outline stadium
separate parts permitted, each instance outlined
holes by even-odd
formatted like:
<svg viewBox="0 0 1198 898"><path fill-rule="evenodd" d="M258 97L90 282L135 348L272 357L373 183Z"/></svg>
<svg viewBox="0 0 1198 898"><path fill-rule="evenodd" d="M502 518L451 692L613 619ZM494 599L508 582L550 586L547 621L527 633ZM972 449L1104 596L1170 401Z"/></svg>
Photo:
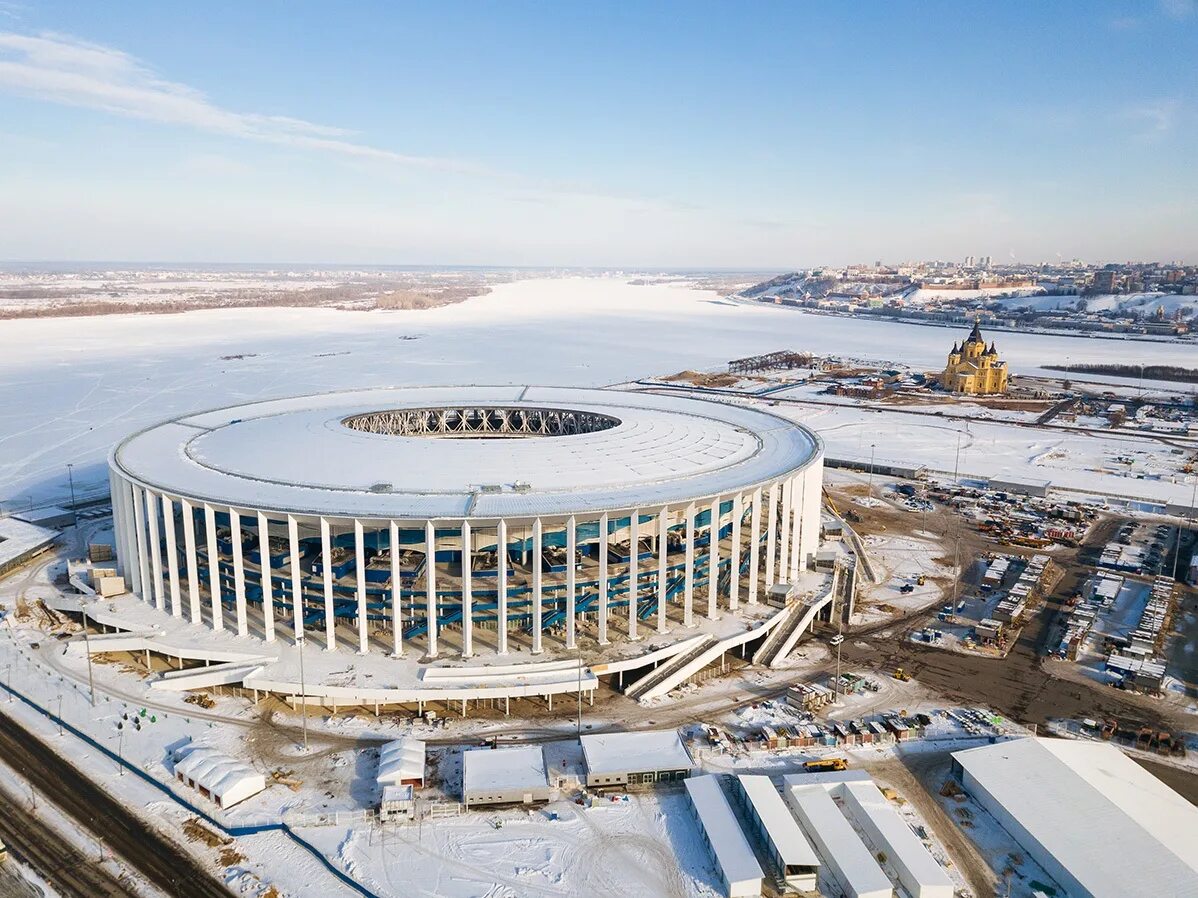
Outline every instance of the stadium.
<svg viewBox="0 0 1198 898"><path fill-rule="evenodd" d="M320 643L327 651L404 659L429 669L414 672L407 687L432 686L448 661L494 677L541 674L546 684L569 681L550 660L587 649L591 670L644 665L652 641L658 662L686 648L746 632L769 615L768 590L778 582L797 583L813 568L821 530L822 444L811 431L762 410L655 393L528 386L374 388L258 402L178 417L131 435L113 448L110 470L119 563L132 591L159 614L260 644Z"/></svg>

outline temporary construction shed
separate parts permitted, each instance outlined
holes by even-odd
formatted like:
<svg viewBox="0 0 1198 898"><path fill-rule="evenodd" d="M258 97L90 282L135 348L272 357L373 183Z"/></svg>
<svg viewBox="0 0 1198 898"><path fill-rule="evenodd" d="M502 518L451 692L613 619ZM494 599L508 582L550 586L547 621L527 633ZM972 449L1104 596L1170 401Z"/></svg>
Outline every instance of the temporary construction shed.
<svg viewBox="0 0 1198 898"><path fill-rule="evenodd" d="M760 896L764 874L718 781L718 777L711 775L687 778L684 783L702 836L714 860L728 898L742 898L746 896Z"/></svg>
<svg viewBox="0 0 1198 898"><path fill-rule="evenodd" d="M875 851L883 853L896 874L899 882L913 898L953 898L955 891L954 883L940 863L935 859L909 826L896 812L872 781L846 783L837 790L846 811L857 824Z"/></svg>
<svg viewBox="0 0 1198 898"><path fill-rule="evenodd" d="M174 768L176 779L195 789L223 809L228 808L257 794L266 788L265 776L252 768L247 764L206 746L198 746L193 748L177 761Z"/></svg>
<svg viewBox="0 0 1198 898"><path fill-rule="evenodd" d="M640 732L592 734L583 735L580 739L587 770L586 786L599 787L613 785L632 785L679 780L689 776L695 765L686 747L675 730Z"/></svg>
<svg viewBox="0 0 1198 898"><path fill-rule="evenodd" d="M425 781L426 746L425 741L407 737L385 743L380 749L377 782L381 787L402 785L423 786Z"/></svg>
<svg viewBox="0 0 1198 898"><path fill-rule="evenodd" d="M814 849L797 824L769 777L760 775L739 775L736 781L742 805L760 843L764 845L766 854L774 866L774 873L780 877L787 886L802 891L816 891L820 861Z"/></svg>
<svg viewBox="0 0 1198 898"><path fill-rule="evenodd" d="M542 750L539 746L520 746L490 749L479 748L464 750L462 757L462 797L467 809L475 805L521 803L526 804L550 800L551 790Z"/></svg>
<svg viewBox="0 0 1198 898"><path fill-rule="evenodd" d="M806 833L814 842L826 866L832 873L838 885L849 898L893 898L893 888L889 879L835 803L826 784L790 785L798 777L788 777L785 797Z"/></svg>

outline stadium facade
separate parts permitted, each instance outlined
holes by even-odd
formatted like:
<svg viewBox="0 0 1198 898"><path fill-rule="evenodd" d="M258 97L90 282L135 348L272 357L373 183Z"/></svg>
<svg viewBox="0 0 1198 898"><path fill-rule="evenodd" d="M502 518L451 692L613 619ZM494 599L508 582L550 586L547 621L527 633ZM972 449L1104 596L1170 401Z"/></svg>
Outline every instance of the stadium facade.
<svg viewBox="0 0 1198 898"><path fill-rule="evenodd" d="M511 386L370 389L257 402L189 415L152 426L121 441L109 456L119 561L134 592L161 611L202 626L272 642L305 633L331 650L417 652L426 658L575 648L584 636L600 644L692 627L701 616L717 618L765 601L767 588L813 567L819 539L823 454L820 439L802 426L755 408L665 395L608 390Z"/></svg>

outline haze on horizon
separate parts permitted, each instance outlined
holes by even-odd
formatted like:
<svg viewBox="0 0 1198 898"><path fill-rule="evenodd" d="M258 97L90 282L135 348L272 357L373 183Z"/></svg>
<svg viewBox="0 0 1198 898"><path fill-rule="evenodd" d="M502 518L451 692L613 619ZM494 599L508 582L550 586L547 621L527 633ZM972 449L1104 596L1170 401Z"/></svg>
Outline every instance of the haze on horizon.
<svg viewBox="0 0 1198 898"><path fill-rule="evenodd" d="M782 269L807 265L991 255L996 261L1198 259L1198 8L1193 0L1035 4L968 2L726 5L363 4L347 10L311 4L213 2L201 5L0 0L0 259Z"/></svg>

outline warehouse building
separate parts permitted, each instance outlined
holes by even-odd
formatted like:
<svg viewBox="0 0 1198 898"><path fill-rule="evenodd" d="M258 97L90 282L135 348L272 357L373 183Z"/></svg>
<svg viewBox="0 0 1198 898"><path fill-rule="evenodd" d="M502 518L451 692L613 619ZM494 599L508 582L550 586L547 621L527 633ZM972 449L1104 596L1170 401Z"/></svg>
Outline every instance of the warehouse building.
<svg viewBox="0 0 1198 898"><path fill-rule="evenodd" d="M719 777L712 775L686 778L685 786L701 835L716 865L716 869L728 898L743 898L747 896L760 896L764 874L719 783Z"/></svg>
<svg viewBox="0 0 1198 898"><path fill-rule="evenodd" d="M634 785L673 781L687 778L695 767L692 757L675 730L642 732L593 734L583 735L580 739L586 767L586 786L591 787Z"/></svg>
<svg viewBox="0 0 1198 898"><path fill-rule="evenodd" d="M1129 896L1198 896L1198 809L1109 743L1039 738L1025 738L953 753L953 766L967 794L998 820L1027 853L1074 898L1125 898Z"/></svg>
<svg viewBox="0 0 1198 898"><path fill-rule="evenodd" d="M468 749L462 753L462 800L467 809L479 805L504 804L529 804L551 800L552 794L542 750L539 746L519 746L490 749L484 748Z"/></svg>

